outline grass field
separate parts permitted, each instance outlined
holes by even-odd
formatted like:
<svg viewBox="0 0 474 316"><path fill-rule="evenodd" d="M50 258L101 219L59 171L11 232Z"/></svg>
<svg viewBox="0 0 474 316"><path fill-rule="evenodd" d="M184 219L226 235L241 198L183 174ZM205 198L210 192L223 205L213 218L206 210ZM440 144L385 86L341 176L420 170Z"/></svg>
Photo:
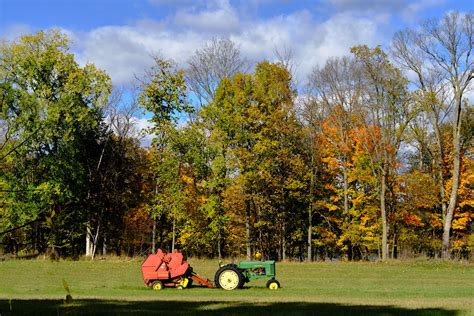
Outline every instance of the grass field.
<svg viewBox="0 0 474 316"><path fill-rule="evenodd" d="M80 261L14 260L0 262L0 316L42 314L67 315L83 314L110 315L128 314L233 315L344 315L352 314L380 315L474 315L474 265L463 263L451 263L436 261L423 261L376 263L353 263L333 262L303 263L277 263L277 278L283 287L275 292L265 288L265 280L250 282L245 289L230 291L195 287L181 291L173 288L167 288L158 292L145 288L140 275L140 260L107 259L94 261ZM212 279L218 265L217 261L189 259L196 272ZM67 293L63 285L63 279L67 282L74 300L70 305L63 301Z"/></svg>

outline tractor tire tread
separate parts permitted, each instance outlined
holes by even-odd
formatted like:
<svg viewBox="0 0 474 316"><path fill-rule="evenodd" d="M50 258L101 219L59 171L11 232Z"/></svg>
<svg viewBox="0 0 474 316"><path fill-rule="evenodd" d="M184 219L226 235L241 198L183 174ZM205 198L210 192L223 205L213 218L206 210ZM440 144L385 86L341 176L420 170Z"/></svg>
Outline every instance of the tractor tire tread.
<svg viewBox="0 0 474 316"><path fill-rule="evenodd" d="M217 270L216 274L215 275L215 280L214 278L215 283L214 283L216 288L221 288L221 286L219 282L219 278L221 273L226 270L232 270L236 272L239 278L239 282L236 288L242 288L245 282L245 279L240 269L234 264L230 264L223 266Z"/></svg>
<svg viewBox="0 0 474 316"><path fill-rule="evenodd" d="M267 281L266 286L268 288L270 288L270 284L272 283L276 283L278 286L278 288L281 288L280 282L275 279L271 279Z"/></svg>

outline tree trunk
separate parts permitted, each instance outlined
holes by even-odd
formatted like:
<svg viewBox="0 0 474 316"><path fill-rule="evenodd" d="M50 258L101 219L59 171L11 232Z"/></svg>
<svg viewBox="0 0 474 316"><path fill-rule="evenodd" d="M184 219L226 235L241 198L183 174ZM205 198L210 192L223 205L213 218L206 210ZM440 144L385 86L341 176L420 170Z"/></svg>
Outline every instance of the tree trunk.
<svg viewBox="0 0 474 316"><path fill-rule="evenodd" d="M106 256L107 252L107 240L105 232L104 234L102 248L102 255L105 256Z"/></svg>
<svg viewBox="0 0 474 316"><path fill-rule="evenodd" d="M343 186L344 204L344 215L346 219L347 220L348 220L349 214L348 209L349 205L348 196L348 182L347 169L344 165L343 172Z"/></svg>
<svg viewBox="0 0 474 316"><path fill-rule="evenodd" d="M222 259L221 246L221 231L219 228L218 233L217 247L218 255L218 260L221 260Z"/></svg>
<svg viewBox="0 0 474 316"><path fill-rule="evenodd" d="M175 246L175 240L176 230L175 232L176 224L176 217L177 216L173 215L173 219L172 234L172 244L171 251L174 252Z"/></svg>
<svg viewBox="0 0 474 316"><path fill-rule="evenodd" d="M157 216L152 214L152 219L153 223L152 230L152 253L155 253L156 251L156 221L157 221L156 217ZM155 196L158 196L158 180L157 183L155 185Z"/></svg>
<svg viewBox="0 0 474 316"><path fill-rule="evenodd" d="M307 257L307 261L310 262L312 261L312 207L311 203L309 208L308 215L308 223L309 223L308 227L307 238L308 250Z"/></svg>
<svg viewBox="0 0 474 316"><path fill-rule="evenodd" d="M384 171L382 175L381 183L380 198L380 205L382 221L382 260L386 260L387 259L388 249L388 227L385 201L386 185L386 172Z"/></svg>
<svg viewBox="0 0 474 316"><path fill-rule="evenodd" d="M343 166L343 199L344 197L343 206L343 213L344 219L343 219L345 223L348 223L350 219L349 217L349 213L348 209L349 205L348 196L348 181L347 170L346 166ZM353 259L353 252L352 248L353 248L352 244L349 240L349 246L347 247L348 251L347 255L348 259L352 261ZM344 165L345 163L345 158L344 160Z"/></svg>
<svg viewBox="0 0 474 316"><path fill-rule="evenodd" d="M85 255L87 256L91 256L92 254L92 245L91 238L92 240L92 235L90 223L89 221L86 225L86 251Z"/></svg>
<svg viewBox="0 0 474 316"><path fill-rule="evenodd" d="M437 176L438 188L440 197L440 201L442 212L442 217L444 222L446 215L446 210L447 208L445 200L445 190L444 186L443 167L443 156L444 158L443 149L443 145L441 133L439 128L439 124L434 116L436 114L432 113L432 124L434 128L437 148L436 162L437 166Z"/></svg>
<svg viewBox="0 0 474 316"><path fill-rule="evenodd" d="M159 220L160 226L160 231L159 238L160 236L159 243L159 247L161 247L163 246L164 232L164 223L163 225L164 221L163 219L164 215L162 213L160 216L160 222Z"/></svg>
<svg viewBox="0 0 474 316"><path fill-rule="evenodd" d="M91 259L94 260L97 249L98 238L100 230L101 223L100 219L99 222L97 226L96 233L94 236L93 240L92 245Z"/></svg>
<svg viewBox="0 0 474 316"><path fill-rule="evenodd" d="M95 235L92 236L91 253L91 258L93 261L97 250L98 239L100 231L101 225L103 218L104 213L104 209L102 207L101 211L100 216L98 221L96 230Z"/></svg>
<svg viewBox="0 0 474 316"><path fill-rule="evenodd" d="M156 218L153 218L152 235L152 244L151 242L152 249L152 253L155 253L156 251Z"/></svg>
<svg viewBox="0 0 474 316"><path fill-rule="evenodd" d="M393 259L397 259L398 255L397 242L397 238L396 229L394 229L392 243L392 251L391 258Z"/></svg>
<svg viewBox="0 0 474 316"><path fill-rule="evenodd" d="M251 247L250 228L250 201L247 200L246 203L245 221L246 235L246 252L247 260L251 260Z"/></svg>
<svg viewBox="0 0 474 316"><path fill-rule="evenodd" d="M377 252L378 258L380 261L381 257L381 251L380 238L378 238L377 241Z"/></svg>
<svg viewBox="0 0 474 316"><path fill-rule="evenodd" d="M310 195L309 199L308 218L307 244L308 248L307 259L308 263L312 261L313 252L312 254L312 226L313 210L314 190L313 192L315 177L314 159L314 155L312 152L311 157L311 168L312 168L310 184Z"/></svg>
<svg viewBox="0 0 474 316"><path fill-rule="evenodd" d="M458 92L456 100L457 101L455 115L453 125L453 155L454 153L453 161L452 188L448 207L446 213L443 230L442 251L442 257L446 259L450 258L450 232L455 209L457 201L458 190L459 186L460 170L461 157L460 156L461 146L460 142L461 134L461 109L462 101L461 97Z"/></svg>
<svg viewBox="0 0 474 316"><path fill-rule="evenodd" d="M282 230L282 260L285 261L286 261L286 229L285 224L283 221Z"/></svg>

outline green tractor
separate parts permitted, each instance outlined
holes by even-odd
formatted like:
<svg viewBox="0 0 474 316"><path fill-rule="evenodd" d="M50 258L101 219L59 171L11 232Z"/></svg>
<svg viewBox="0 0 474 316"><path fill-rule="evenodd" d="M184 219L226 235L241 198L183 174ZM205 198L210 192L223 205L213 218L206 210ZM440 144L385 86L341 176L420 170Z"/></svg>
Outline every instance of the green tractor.
<svg viewBox="0 0 474 316"><path fill-rule="evenodd" d="M237 288L242 288L244 284L252 280L263 278L270 278L265 286L272 290L276 290L280 287L280 283L275 278L276 272L275 265L275 261L243 261L238 264L228 264L220 267L216 273L215 278L215 287L221 288L225 290L233 290Z"/></svg>

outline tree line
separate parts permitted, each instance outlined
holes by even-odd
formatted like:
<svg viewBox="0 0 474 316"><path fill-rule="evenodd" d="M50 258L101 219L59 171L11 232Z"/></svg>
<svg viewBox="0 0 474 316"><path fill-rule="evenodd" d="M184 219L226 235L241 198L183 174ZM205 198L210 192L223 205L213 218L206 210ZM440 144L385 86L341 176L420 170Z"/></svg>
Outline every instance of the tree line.
<svg viewBox="0 0 474 316"><path fill-rule="evenodd" d="M396 33L388 49L363 45L352 47L346 56L329 58L324 65L314 67L303 86L295 83L291 49L276 50L276 62L262 61L252 65L230 39L215 39L196 50L185 66L155 55L152 66L136 80L134 93L121 91L104 71L91 64L79 65L70 51L69 38L58 30L44 31L0 43L0 243L4 253L77 257L84 255L94 258L97 254L142 255L159 248L185 250L189 255L252 258L256 251L271 259L323 260L331 257L353 260L421 255L448 258L471 257L474 251L474 181L473 144L474 122L472 101L467 98L474 77L473 42L473 15L453 12L438 20L429 20L414 28ZM143 110L150 119L153 142L148 148L140 145L141 134L135 126L136 116Z"/></svg>

